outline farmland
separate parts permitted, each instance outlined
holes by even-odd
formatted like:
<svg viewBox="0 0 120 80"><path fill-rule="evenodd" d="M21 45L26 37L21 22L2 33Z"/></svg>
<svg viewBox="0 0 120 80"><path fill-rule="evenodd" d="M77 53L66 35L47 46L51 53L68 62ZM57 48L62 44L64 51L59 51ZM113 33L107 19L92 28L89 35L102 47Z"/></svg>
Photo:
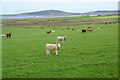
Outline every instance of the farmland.
<svg viewBox="0 0 120 80"><path fill-rule="evenodd" d="M5 78L117 78L118 76L118 30L117 17L115 16L106 16L102 17L98 16L99 17L77 17L55 18L41 18L19 19L7 19L3 20L3 24L2 31L3 34L11 32L13 34L11 39L3 38L2 39L2 52L3 70L2 77ZM56 43L56 37L59 36L63 36L65 35L68 37L65 43L59 42L61 43L61 47L58 53L58 56L56 56L54 51L51 51L51 55L46 57L45 52L45 44L48 43ZM81 33L81 29L88 29L88 27L90 27L94 30L92 32L82 33ZM47 31L54 30L54 28L56 28L54 33L48 34L44 33ZM73 28L77 30L78 28L80 31L74 31L67 29L65 29L69 27L71 29ZM98 27L101 27L104 26L104 28L98 29ZM108 24L103 24L104 22L108 22Z"/></svg>

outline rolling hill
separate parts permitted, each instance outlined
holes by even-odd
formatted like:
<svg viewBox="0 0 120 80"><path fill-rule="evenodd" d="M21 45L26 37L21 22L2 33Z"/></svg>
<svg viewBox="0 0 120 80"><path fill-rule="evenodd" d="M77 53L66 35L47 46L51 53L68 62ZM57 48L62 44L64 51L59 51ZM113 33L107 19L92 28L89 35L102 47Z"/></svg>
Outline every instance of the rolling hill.
<svg viewBox="0 0 120 80"><path fill-rule="evenodd" d="M99 15L103 16L112 15L118 15L116 14L120 13L120 10L114 10L108 11L110 10L106 10L102 11L94 11L81 14L84 15Z"/></svg>
<svg viewBox="0 0 120 80"><path fill-rule="evenodd" d="M101 16L114 15L118 15L119 12L120 14L120 10L110 10L98 11L94 11L83 13L74 13L68 12L57 10L42 10L44 11L39 11L33 12L23 13L11 15L10 16L67 16L76 15L87 16L94 15L99 16L97 15ZM10 15L2 15L4 16L8 16Z"/></svg>
<svg viewBox="0 0 120 80"><path fill-rule="evenodd" d="M71 13L63 11L57 10L45 10L41 11L33 12L27 13L23 13L19 15L33 15L46 16L62 16L75 15L80 15L80 13Z"/></svg>

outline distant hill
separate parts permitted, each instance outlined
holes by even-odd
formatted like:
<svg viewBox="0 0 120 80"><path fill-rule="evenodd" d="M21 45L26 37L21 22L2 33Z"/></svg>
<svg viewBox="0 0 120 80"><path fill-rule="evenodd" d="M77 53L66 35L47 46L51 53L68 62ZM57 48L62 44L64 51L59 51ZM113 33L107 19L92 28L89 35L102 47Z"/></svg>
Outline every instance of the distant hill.
<svg viewBox="0 0 120 80"><path fill-rule="evenodd" d="M18 14L21 15L32 15L45 16L62 16L75 15L80 15L80 13L71 13L63 11L57 10L44 10L42 11L33 12Z"/></svg>
<svg viewBox="0 0 120 80"><path fill-rule="evenodd" d="M94 11L81 14L84 15L98 15L103 16L114 15L118 15L116 14L120 13L120 9L119 11L117 10L113 10L109 11L105 10L106 11Z"/></svg>
<svg viewBox="0 0 120 80"><path fill-rule="evenodd" d="M88 16L96 15L97 16L101 16L114 15L118 15L116 14L120 13L120 9L119 11L117 10L111 10L107 11L109 10L99 11L95 11L84 13L72 13L58 10L44 10L42 11L32 12L17 14L11 15L9 16L67 16L75 15ZM8 16L10 15L6 15L7 16ZM3 16L4 16L4 15L3 14Z"/></svg>

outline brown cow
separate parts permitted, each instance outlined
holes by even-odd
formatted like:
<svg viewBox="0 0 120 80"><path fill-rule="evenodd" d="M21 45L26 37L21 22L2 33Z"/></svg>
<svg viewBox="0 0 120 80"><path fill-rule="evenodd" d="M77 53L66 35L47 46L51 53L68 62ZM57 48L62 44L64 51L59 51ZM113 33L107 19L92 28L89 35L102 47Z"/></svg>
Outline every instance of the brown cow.
<svg viewBox="0 0 120 80"><path fill-rule="evenodd" d="M88 32L92 32L92 29L88 29Z"/></svg>
<svg viewBox="0 0 120 80"><path fill-rule="evenodd" d="M87 27L90 29L91 29L91 27Z"/></svg>
<svg viewBox="0 0 120 80"><path fill-rule="evenodd" d="M11 38L11 33L8 33L6 34L7 38Z"/></svg>
<svg viewBox="0 0 120 80"><path fill-rule="evenodd" d="M75 30L73 29L72 29L73 31Z"/></svg>
<svg viewBox="0 0 120 80"><path fill-rule="evenodd" d="M49 31L45 33L49 34L52 33L50 32L52 31Z"/></svg>

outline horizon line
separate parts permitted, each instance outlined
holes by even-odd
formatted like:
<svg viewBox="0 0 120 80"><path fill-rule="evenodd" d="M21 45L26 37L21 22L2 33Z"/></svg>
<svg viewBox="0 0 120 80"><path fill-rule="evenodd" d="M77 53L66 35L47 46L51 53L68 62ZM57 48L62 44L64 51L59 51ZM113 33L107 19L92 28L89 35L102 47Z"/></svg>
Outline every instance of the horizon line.
<svg viewBox="0 0 120 80"><path fill-rule="evenodd" d="M5 14L7 13L1 14L0 15L14 15L27 13L37 12L44 11L54 10L66 12L71 13L79 13L77 12L70 12L62 10L52 9L45 9L47 10L43 10L31 11L26 12L14 13L9 13ZM119 9L116 10L116 9L111 10L113 9L109 10L96 10L83 12L78 12L81 13L85 13L98 11L117 11L118 10L119 12Z"/></svg>

